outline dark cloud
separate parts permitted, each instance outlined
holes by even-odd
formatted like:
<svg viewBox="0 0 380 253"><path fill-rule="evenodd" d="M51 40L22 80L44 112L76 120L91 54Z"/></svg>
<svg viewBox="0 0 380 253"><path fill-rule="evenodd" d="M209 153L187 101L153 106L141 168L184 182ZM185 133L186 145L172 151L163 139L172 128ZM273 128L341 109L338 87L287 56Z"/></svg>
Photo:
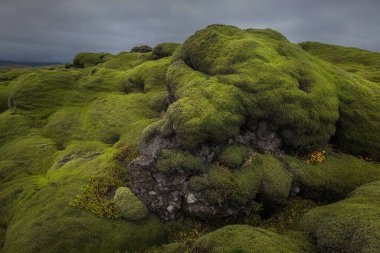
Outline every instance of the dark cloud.
<svg viewBox="0 0 380 253"><path fill-rule="evenodd" d="M96 0L0 0L0 59L24 61L68 61L79 51L105 51L115 53L129 49L136 44L145 43L153 46L159 42L170 41L181 42L196 30L213 23L222 23L235 25L244 28L252 27L259 28L269 27L279 31L289 38L292 42L299 42L309 40L359 47L380 52L380 16L378 12L380 8L380 1L375 0L241 0Z"/></svg>

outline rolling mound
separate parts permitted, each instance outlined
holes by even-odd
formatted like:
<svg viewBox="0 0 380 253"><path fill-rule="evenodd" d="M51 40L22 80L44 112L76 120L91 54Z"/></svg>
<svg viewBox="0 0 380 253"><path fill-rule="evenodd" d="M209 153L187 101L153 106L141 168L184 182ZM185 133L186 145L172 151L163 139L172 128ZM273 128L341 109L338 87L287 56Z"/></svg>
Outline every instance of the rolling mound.
<svg viewBox="0 0 380 253"><path fill-rule="evenodd" d="M0 69L0 252L315 252L321 251L375 252L379 245L378 207L376 199L380 177L380 90L378 74L378 53L317 43L294 44L272 29L242 29L225 25L212 25L196 32L180 45L176 43L161 43L153 48L143 45L117 55L106 53L79 53L71 63L60 67Z"/></svg>

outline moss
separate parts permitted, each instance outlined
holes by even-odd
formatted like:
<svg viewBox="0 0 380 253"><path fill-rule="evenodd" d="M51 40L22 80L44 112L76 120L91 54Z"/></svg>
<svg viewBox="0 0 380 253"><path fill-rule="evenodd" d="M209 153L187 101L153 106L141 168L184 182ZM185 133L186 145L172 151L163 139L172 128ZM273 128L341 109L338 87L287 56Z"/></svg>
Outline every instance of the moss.
<svg viewBox="0 0 380 253"><path fill-rule="evenodd" d="M285 148L290 151L309 151L323 147L333 138L340 148L352 153L363 154L378 159L380 126L378 125L379 89L378 85L342 71L321 60L308 54L298 46L287 41L282 35L270 30L242 30L232 26L212 25L195 33L186 40L177 51L168 70L167 77L173 103L169 107L164 118L166 129L174 129L178 143L184 148L193 148L204 142L220 143L234 137L248 120L254 122L266 120L279 129L278 133Z"/></svg>
<svg viewBox="0 0 380 253"><path fill-rule="evenodd" d="M174 52L180 45L179 43L175 43L171 42L172 43L161 43L157 45L153 48L152 54L155 60L156 59L160 59L166 57L171 56Z"/></svg>
<svg viewBox="0 0 380 253"><path fill-rule="evenodd" d="M114 58L110 59L104 63L99 64L99 67L108 68L117 70L121 70L123 71L131 69L147 61L152 60L153 60L152 55L148 53L123 53L123 52L114 57Z"/></svg>
<svg viewBox="0 0 380 253"><path fill-rule="evenodd" d="M113 160L115 150L98 143L98 149L101 154L91 159L75 159L65 163L58 167L53 166L44 176L33 176L15 180L1 185L0 196L0 222L7 225L7 232L3 252L65 252L69 250L77 252L91 252L140 251L151 246L165 242L165 232L162 225L156 218L152 217L138 223L129 222L119 219L111 222L107 219L99 217L83 209L75 208L69 204L86 184L91 177L96 177L105 181L109 175L114 175L114 170L122 170ZM78 142L75 148L71 146L62 152L56 160L61 160L73 151L96 146L94 143L83 146L82 142Z"/></svg>
<svg viewBox="0 0 380 253"><path fill-rule="evenodd" d="M159 118L159 112L152 110L149 106L148 101L157 96L155 93L151 93L145 94L137 93L135 94L126 95L118 94L108 94L101 97L91 103L88 107L83 116L83 126L87 133L87 138L100 140L105 143L109 144L120 143L126 143L130 145L136 145L139 143L142 131L145 127Z"/></svg>
<svg viewBox="0 0 380 253"><path fill-rule="evenodd" d="M8 109L8 98L10 94L10 87L8 86L4 86L0 85L0 114Z"/></svg>
<svg viewBox="0 0 380 253"><path fill-rule="evenodd" d="M75 66L85 68L83 67L88 67L96 65L105 61L106 57L110 55L109 53L97 53L83 52L85 53L80 53L75 56L73 60L73 63Z"/></svg>
<svg viewBox="0 0 380 253"><path fill-rule="evenodd" d="M181 243L168 243L170 244L166 244L159 247L152 248L144 252L149 253L179 253L177 252L184 253L188 253L190 252L190 248L185 244Z"/></svg>
<svg viewBox="0 0 380 253"><path fill-rule="evenodd" d="M42 136L52 139L56 143L57 147L65 147L71 140L76 139L82 139L84 134L81 130L81 111L76 108L65 108L58 111L50 116L47 124L43 127L42 132Z"/></svg>
<svg viewBox="0 0 380 253"><path fill-rule="evenodd" d="M152 51L152 48L150 46L146 45L138 45L140 46L136 46L131 49L131 52L134 53L148 53Z"/></svg>
<svg viewBox="0 0 380 253"><path fill-rule="evenodd" d="M244 31L232 26L214 25L197 32L186 40L181 47L168 72L168 80L172 85L176 101L169 108L165 119L171 121L176 132L179 143L186 147L193 147L202 142L209 140L216 142L221 142L236 135L245 121L249 118L255 120L266 119L282 129L280 133L285 145L297 149L306 149L326 143L335 131L335 124L338 118L338 100L335 93L335 86L327 84L332 77L328 72L322 62L312 58L298 47L277 36L270 35L266 32L254 32ZM277 51L280 44L292 55L285 57ZM310 91L306 92L299 87L306 82Z"/></svg>
<svg viewBox="0 0 380 253"><path fill-rule="evenodd" d="M125 73L117 70L96 67L91 70L91 74L86 76L79 81L78 86L82 87L88 90L97 92L112 91L123 91L123 84L125 80Z"/></svg>
<svg viewBox="0 0 380 253"><path fill-rule="evenodd" d="M282 235L260 228L256 228L245 225L229 225L208 234L207 234L199 239L192 250L192 252L223 253L237 252L248 253L260 252L264 253L285 252L316 252L314 248L301 233L290 233L287 235Z"/></svg>
<svg viewBox="0 0 380 253"><path fill-rule="evenodd" d="M361 49L349 47L319 43L320 42L304 42L299 44L301 47L309 53L316 56L337 66L342 69L351 73L359 75L373 82L380 83L380 69L379 71L380 53L378 52L373 52Z"/></svg>
<svg viewBox="0 0 380 253"><path fill-rule="evenodd" d="M199 191L204 190L207 198L210 202L216 205L222 206L237 205L244 205L249 199L249 194L248 190L243 187L240 183L239 178L237 174L227 168L220 165L212 166L206 176L195 176L190 179L189 186L191 190Z"/></svg>
<svg viewBox="0 0 380 253"><path fill-rule="evenodd" d="M289 156L284 159L288 167L301 185L301 194L316 199L335 200L344 198L349 193L360 185L380 179L380 168L379 164L365 161L363 160L349 155L336 153L331 152L327 154L327 158L324 162L311 165L302 160L297 159Z"/></svg>
<svg viewBox="0 0 380 253"><path fill-rule="evenodd" d="M249 148L245 146L241 145L232 145L228 146L224 149L221 152L218 156L218 161L230 167L235 168L240 167L248 156L249 152Z"/></svg>
<svg viewBox="0 0 380 253"><path fill-rule="evenodd" d="M292 183L292 178L290 173L286 171L280 161L279 161L271 155L256 155L252 160L252 162L245 165L252 169L258 178L260 178L258 190L261 196L264 203L271 204L284 204L286 200L289 195Z"/></svg>
<svg viewBox="0 0 380 253"><path fill-rule="evenodd" d="M198 174L207 170L207 166L206 162L202 159L185 152L167 149L163 149L160 154L157 161L157 169L162 172L167 173L172 172L176 170L182 170L188 173L196 173Z"/></svg>
<svg viewBox="0 0 380 253"><path fill-rule="evenodd" d="M151 61L143 63L130 70L127 74L125 78L124 87L123 87L125 92L142 91L145 93L155 91L165 91L166 95L166 73L171 60L167 59L162 59L157 61Z"/></svg>
<svg viewBox="0 0 380 253"><path fill-rule="evenodd" d="M133 221L138 221L147 218L149 215L148 209L146 207L131 191L129 188L125 187L118 187L113 198L115 205L119 212L122 217L128 220Z"/></svg>
<svg viewBox="0 0 380 253"><path fill-rule="evenodd" d="M284 204L289 194L292 182L291 174L285 170L280 162L271 155L256 155L252 158L239 170L231 170L226 167L219 165L215 165L211 167L207 174L203 176L195 176L190 179L189 186L191 190L199 191L204 190L208 200L215 204L221 205L234 205L241 206L246 205L259 197L261 201L265 203L265 207L272 210L275 209L275 205ZM252 210L257 207L251 206Z"/></svg>
<svg viewBox="0 0 380 253"><path fill-rule="evenodd" d="M117 201L110 200L107 194L121 185L123 182L117 178L112 177L92 178L87 185L84 186L80 194L77 195L70 203L71 206L79 208L83 208L91 212L100 217L105 217L109 219L114 219L118 218L123 214L120 209L120 203L116 204Z"/></svg>
<svg viewBox="0 0 380 253"><path fill-rule="evenodd" d="M71 101L67 98L71 96L70 91L74 87L76 80L80 77L81 73L75 70L68 70L64 71L60 70L51 70L39 69L30 74L23 75L13 82L15 82L12 87L9 99L9 106L14 112L27 114L29 116L34 116L34 118L45 118L60 106L64 105Z"/></svg>
<svg viewBox="0 0 380 253"><path fill-rule="evenodd" d="M340 98L340 117L337 123L337 129L333 141L335 143L345 151L354 154L368 156L373 159L380 160L380 114L377 112L380 105L380 85L365 80L357 76L347 76L345 81L340 84L340 91L338 94Z"/></svg>
<svg viewBox="0 0 380 253"><path fill-rule="evenodd" d="M30 123L28 121L25 117L21 115L13 114L9 111L7 111L0 114L0 146L6 143L6 142L18 137L28 134L30 127L29 128Z"/></svg>
<svg viewBox="0 0 380 253"><path fill-rule="evenodd" d="M311 210L303 216L301 221L300 226L317 244L321 251L326 252L377 252L380 246L380 223L378 218L380 214L380 181L376 181L362 186L353 191L347 199L330 205L318 207Z"/></svg>
<svg viewBox="0 0 380 253"><path fill-rule="evenodd" d="M37 175L45 173L48 169L53 163L54 159L54 155L57 151L56 148L55 143L48 139L38 136L26 136L26 137L14 140L0 147L1 156L0 160L13 160L20 167L24 170L30 175Z"/></svg>

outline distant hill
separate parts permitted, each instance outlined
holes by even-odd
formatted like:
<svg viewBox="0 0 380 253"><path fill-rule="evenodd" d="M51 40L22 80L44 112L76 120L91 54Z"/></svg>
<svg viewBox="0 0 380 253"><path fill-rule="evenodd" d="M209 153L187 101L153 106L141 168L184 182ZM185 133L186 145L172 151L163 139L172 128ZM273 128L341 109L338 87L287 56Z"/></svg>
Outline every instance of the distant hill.
<svg viewBox="0 0 380 253"><path fill-rule="evenodd" d="M63 63L57 62L22 62L12 61L0 60L0 68L5 67L17 68L18 67L31 67L48 66L61 64Z"/></svg>

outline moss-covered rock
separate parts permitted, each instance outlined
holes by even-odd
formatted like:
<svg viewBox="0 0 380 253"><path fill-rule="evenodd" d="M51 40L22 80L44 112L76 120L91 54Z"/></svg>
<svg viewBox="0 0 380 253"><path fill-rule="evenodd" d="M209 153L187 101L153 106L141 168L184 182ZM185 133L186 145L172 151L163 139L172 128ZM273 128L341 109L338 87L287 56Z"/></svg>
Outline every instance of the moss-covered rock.
<svg viewBox="0 0 380 253"><path fill-rule="evenodd" d="M303 252L315 252L314 246L310 243L308 241L302 234L291 232L285 235L281 235L261 228L256 228L245 225L229 225L203 236L197 240L194 247L191 252L198 253L204 252L211 253L231 253L235 252L248 253L269 253L286 252L290 253Z"/></svg>
<svg viewBox="0 0 380 253"><path fill-rule="evenodd" d="M183 148L193 148L204 142L220 143L237 135L242 127L251 122L265 121L276 127L283 146L291 150L314 150L327 144L331 138L342 148L353 153L367 154L378 160L380 152L379 127L378 98L380 90L378 85L357 77L352 76L308 54L297 45L291 43L279 33L271 30L240 29L232 26L212 25L195 33L182 44L173 57L173 62L169 68L167 76L171 104L167 110L161 130L166 135L175 134L178 142Z"/></svg>
<svg viewBox="0 0 380 253"><path fill-rule="evenodd" d="M129 188L125 187L119 187L116 191L114 196L113 199L117 208L119 211L121 216L126 219L128 220L135 221L141 220L147 218L149 215L148 209L145 206L130 190Z"/></svg>
<svg viewBox="0 0 380 253"><path fill-rule="evenodd" d="M349 193L360 185L375 181L380 179L380 164L366 161L350 155L331 152L327 154L326 160L321 163L309 164L302 160L288 156L285 158L285 162L288 168L295 177L295 179L300 185L300 193L308 197L321 200L327 200L332 201L342 199Z"/></svg>
<svg viewBox="0 0 380 253"><path fill-rule="evenodd" d="M192 155L188 153L174 150L164 149L161 153L157 161L157 169L161 172L165 173L169 173L178 170L184 170L188 173L201 173L207 170L207 166L206 162L202 159L198 157Z"/></svg>
<svg viewBox="0 0 380 253"><path fill-rule="evenodd" d="M377 252L380 247L380 224L379 220L380 210L380 181L376 181L362 186L353 191L348 198L339 202L330 205L314 208L304 215L300 223L300 227L309 235L311 239L315 241L321 251L326 252Z"/></svg>
<svg viewBox="0 0 380 253"><path fill-rule="evenodd" d="M85 53L80 53L75 56L73 60L74 67L75 66L85 68L83 67L87 67L94 66L105 61L106 61L107 56L111 56L110 55L109 53L97 53L83 52Z"/></svg>
<svg viewBox="0 0 380 253"><path fill-rule="evenodd" d="M171 56L174 52L180 45L181 44L177 43L170 42L168 43L161 43L157 45L153 48L152 54L155 60L156 59L162 59L160 58Z"/></svg>
<svg viewBox="0 0 380 253"><path fill-rule="evenodd" d="M230 167L235 168L240 167L248 156L249 154L249 148L245 146L241 145L232 145L228 146L223 150L221 152L218 156L218 161Z"/></svg>
<svg viewBox="0 0 380 253"><path fill-rule="evenodd" d="M148 53L152 51L152 48L150 46L146 45L138 45L140 46L136 46L131 49L131 52L134 53Z"/></svg>

